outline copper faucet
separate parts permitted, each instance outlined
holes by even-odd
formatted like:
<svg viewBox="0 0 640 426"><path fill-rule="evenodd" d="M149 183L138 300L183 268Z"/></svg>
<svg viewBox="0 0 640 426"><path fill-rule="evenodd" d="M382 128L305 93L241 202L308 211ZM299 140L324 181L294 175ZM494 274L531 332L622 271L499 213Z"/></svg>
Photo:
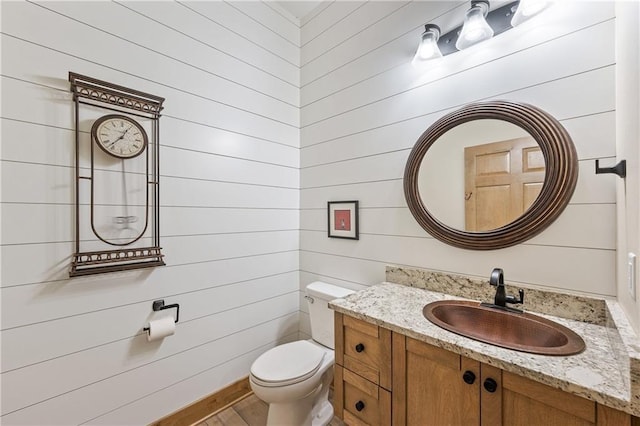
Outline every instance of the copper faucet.
<svg viewBox="0 0 640 426"><path fill-rule="evenodd" d="M505 308L507 303L512 304L522 304L524 300L524 290L520 289L518 290L519 294L519 300L514 296L506 295L504 283L504 274L502 268L494 268L491 274L489 282L491 286L496 286L496 293L494 299L494 305Z"/></svg>

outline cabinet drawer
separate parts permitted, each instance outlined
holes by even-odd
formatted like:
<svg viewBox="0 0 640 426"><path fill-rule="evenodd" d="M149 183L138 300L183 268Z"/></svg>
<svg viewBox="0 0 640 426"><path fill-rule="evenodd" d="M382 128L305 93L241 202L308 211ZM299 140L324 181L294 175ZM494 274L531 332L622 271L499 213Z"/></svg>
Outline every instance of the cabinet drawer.
<svg viewBox="0 0 640 426"><path fill-rule="evenodd" d="M336 365L336 388L335 396L336 400L336 413L344 420L346 424L353 426L364 425L391 425L391 396L390 392L359 376L348 370Z"/></svg>
<svg viewBox="0 0 640 426"><path fill-rule="evenodd" d="M374 383L379 385L389 390L391 389L391 331L351 317L336 313L336 363Z"/></svg>

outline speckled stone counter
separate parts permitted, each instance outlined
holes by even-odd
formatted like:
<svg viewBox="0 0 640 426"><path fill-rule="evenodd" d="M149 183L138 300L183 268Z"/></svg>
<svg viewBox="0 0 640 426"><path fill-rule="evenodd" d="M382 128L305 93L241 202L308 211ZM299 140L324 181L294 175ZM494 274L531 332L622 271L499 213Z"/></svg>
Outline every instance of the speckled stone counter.
<svg viewBox="0 0 640 426"><path fill-rule="evenodd" d="M410 337L451 351L481 362L486 363L571 393L638 416L640 412L637 389L640 382L640 358L634 358L633 345L638 350L635 334L629 331L628 323L619 334L615 327L619 321L624 322L624 316L614 302L602 301L602 312L597 307L596 321L591 313L586 320L573 320L536 312L573 330L583 338L587 349L579 355L561 357L530 354L502 348L480 342L446 331L428 321L422 314L423 305L439 300L463 298L426 289L391 283L381 283L360 291L345 298L331 302L330 306L337 311L378 325Z"/></svg>

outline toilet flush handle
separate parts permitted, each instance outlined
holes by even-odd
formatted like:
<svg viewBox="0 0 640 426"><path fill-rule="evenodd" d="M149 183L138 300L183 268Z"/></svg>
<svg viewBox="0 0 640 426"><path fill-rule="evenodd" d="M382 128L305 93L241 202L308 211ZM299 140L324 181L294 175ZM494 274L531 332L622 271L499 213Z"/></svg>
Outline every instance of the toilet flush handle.
<svg viewBox="0 0 640 426"><path fill-rule="evenodd" d="M309 303L313 304L314 302L314 301L313 297L306 295L304 297Z"/></svg>

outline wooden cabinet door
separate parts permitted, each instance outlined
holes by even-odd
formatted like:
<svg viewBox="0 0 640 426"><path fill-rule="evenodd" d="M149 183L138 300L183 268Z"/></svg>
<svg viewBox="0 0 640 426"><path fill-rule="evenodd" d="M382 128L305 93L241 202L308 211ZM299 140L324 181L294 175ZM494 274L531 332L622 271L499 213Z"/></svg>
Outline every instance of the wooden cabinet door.
<svg viewBox="0 0 640 426"><path fill-rule="evenodd" d="M393 340L394 375L393 384L393 425L438 426L452 425L469 426L480 424L480 363L431 345L409 338L394 333ZM465 382L463 376L467 373L466 378L470 383Z"/></svg>
<svg viewBox="0 0 640 426"><path fill-rule="evenodd" d="M596 404L592 401L568 393L517 375L504 371L503 376L503 425L518 426L587 426L596 424Z"/></svg>
<svg viewBox="0 0 640 426"><path fill-rule="evenodd" d="M344 315L336 312L334 317L335 333L335 363L388 390L391 390L391 331L373 324Z"/></svg>
<svg viewBox="0 0 640 426"><path fill-rule="evenodd" d="M391 393L345 368L335 364L334 404L335 414L349 426L386 426L391 425Z"/></svg>
<svg viewBox="0 0 640 426"><path fill-rule="evenodd" d="M610 426L631 426L631 416L626 413L601 405L589 400L508 372L503 372L502 408L504 425L523 426L580 426L587 425Z"/></svg>

